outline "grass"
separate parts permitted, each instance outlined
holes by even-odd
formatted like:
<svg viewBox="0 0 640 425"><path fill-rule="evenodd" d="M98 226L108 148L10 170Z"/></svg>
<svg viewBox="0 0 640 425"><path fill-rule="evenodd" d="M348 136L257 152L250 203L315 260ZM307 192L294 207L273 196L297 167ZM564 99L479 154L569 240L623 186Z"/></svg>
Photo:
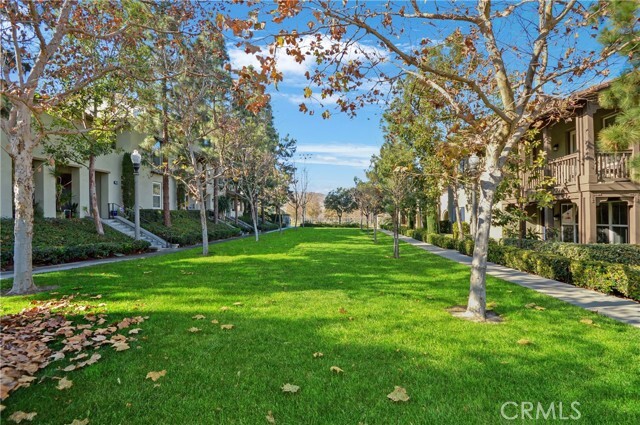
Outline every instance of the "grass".
<svg viewBox="0 0 640 425"><path fill-rule="evenodd" d="M501 280L489 278L489 300L506 321L500 325L477 324L454 318L444 309L467 300L469 269L404 244L400 260L391 259L391 239L382 235L377 245L357 229L300 229L262 236L259 243L246 239L211 246L212 255L203 258L194 250L163 256L36 276L37 285L59 285L61 294L75 293L74 286L89 295L102 294L111 319L148 314L141 336L128 351L117 353L108 348L102 350L103 359L93 366L64 374L53 365L42 372L43 376L69 376L75 386L61 393L51 379L14 393L4 404L3 420L16 410L39 412L33 423L63 424L89 416L90 424L261 424L270 410L278 424L407 424L514 423L500 418L500 408L504 402L563 403L565 415L572 414L569 405L578 400L583 423L632 424L640 423L640 330ZM44 299L55 296L45 294L2 299L3 314L20 311L33 298ZM407 389L411 401L395 404L385 397L398 385ZM168 370L157 386L145 378L148 371ZM301 386L299 394L283 394L280 389L285 382ZM224 331L209 322L213 319L236 325L232 331ZM544 312L523 307L529 302L544 307ZM345 370L339 376L329 371L332 365ZM203 329L194 335L186 330L194 325ZM203 322L192 319L196 313L207 316ZM522 338L532 341L531 346L516 343ZM591 318L595 326L579 322L583 318ZM313 359L313 352L324 352L324 357Z"/></svg>

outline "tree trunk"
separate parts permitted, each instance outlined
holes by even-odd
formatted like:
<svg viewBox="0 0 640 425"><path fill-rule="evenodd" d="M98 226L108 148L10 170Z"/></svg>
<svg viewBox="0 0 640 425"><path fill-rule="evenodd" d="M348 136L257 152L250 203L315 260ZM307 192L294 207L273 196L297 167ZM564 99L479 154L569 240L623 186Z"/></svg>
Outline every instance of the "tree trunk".
<svg viewBox="0 0 640 425"><path fill-rule="evenodd" d="M478 208L478 214L477 231L475 237L475 243L471 270L470 285L470 290L467 308L467 315L484 320L486 317L486 276L487 258L493 203L496 189L502 178L502 174L497 167L497 161L490 153L492 150L490 144L487 149L487 157L485 168L480 177L480 198Z"/></svg>
<svg viewBox="0 0 640 425"><path fill-rule="evenodd" d="M235 222L236 227L238 224L238 201L237 197L234 197L234 210L235 218L234 216Z"/></svg>
<svg viewBox="0 0 640 425"><path fill-rule="evenodd" d="M294 223L296 230L298 226L298 206L296 203L295 208L295 218Z"/></svg>
<svg viewBox="0 0 640 425"><path fill-rule="evenodd" d="M165 227L171 227L170 190L170 181L169 176L170 172L169 167L169 163L167 155L161 151L163 168L162 182L163 200L163 223ZM168 127L167 104L167 80L165 76L163 80L163 86L162 90L163 102L162 131L162 137L161 146L165 146L169 143Z"/></svg>
<svg viewBox="0 0 640 425"><path fill-rule="evenodd" d="M19 126L16 136L22 143L11 142L12 145L23 145L13 152L14 176L14 206L15 210L14 231L14 276L12 288L9 294L23 294L35 291L37 288L33 282L32 269L33 208L33 150L35 145L31 131L31 111L24 106L15 106L19 108L18 115Z"/></svg>
<svg viewBox="0 0 640 425"><path fill-rule="evenodd" d="M259 233L257 224L258 214L257 210L256 205L254 201L250 201L251 213L252 218L255 237L255 242L259 241Z"/></svg>
<svg viewBox="0 0 640 425"><path fill-rule="evenodd" d="M361 210L360 215L360 229L362 232L363 228L363 214Z"/></svg>
<svg viewBox="0 0 640 425"><path fill-rule="evenodd" d="M278 219L279 221L279 231L281 234L282 230L282 218L281 209L279 205L277 208Z"/></svg>
<svg viewBox="0 0 640 425"><path fill-rule="evenodd" d="M98 203L97 196L96 183L95 160L95 156L90 154L89 161L89 185L91 208L93 218L97 234L103 236L104 232L100 216Z"/></svg>
<svg viewBox="0 0 640 425"><path fill-rule="evenodd" d="M338 214L339 224L338 222L339 227L341 224L341 220L342 214Z"/></svg>
<svg viewBox="0 0 640 425"><path fill-rule="evenodd" d="M213 181L213 206L214 218L213 220L214 224L218 224L219 216L219 207L218 203L219 199L219 183L218 178L214 178ZM217 174L217 169L215 171Z"/></svg>
<svg viewBox="0 0 640 425"><path fill-rule="evenodd" d="M477 179L474 179L472 186L472 203L471 207L470 228L471 235L474 239L477 232L478 203L478 184Z"/></svg>
<svg viewBox="0 0 640 425"><path fill-rule="evenodd" d="M398 259L399 257L399 228L400 214L399 210L396 206L394 209L394 229L393 233L394 239L394 258Z"/></svg>
<svg viewBox="0 0 640 425"><path fill-rule="evenodd" d="M378 225L377 218L378 220L377 214L374 214L373 221L374 219L373 227L374 225L374 243L377 243L377 229Z"/></svg>
<svg viewBox="0 0 640 425"><path fill-rule="evenodd" d="M200 216L202 236L202 255L205 256L209 254L208 228L207 223L207 215L206 206L204 200L204 192L201 184L198 181L198 194L200 209Z"/></svg>
<svg viewBox="0 0 640 425"><path fill-rule="evenodd" d="M463 222L461 218L459 204L458 187L456 184L453 189L453 201L455 213L456 223L458 227L458 239L463 241L464 237L464 233Z"/></svg>
<svg viewBox="0 0 640 425"><path fill-rule="evenodd" d="M305 204L302 208L301 225L301 227L304 227L306 216L306 206Z"/></svg>
<svg viewBox="0 0 640 425"><path fill-rule="evenodd" d="M369 227L370 221L370 214L366 214L366 226L367 232L368 234L368 230L370 226Z"/></svg>
<svg viewBox="0 0 640 425"><path fill-rule="evenodd" d="M264 201L261 201L261 221L264 226L265 220L264 203Z"/></svg>

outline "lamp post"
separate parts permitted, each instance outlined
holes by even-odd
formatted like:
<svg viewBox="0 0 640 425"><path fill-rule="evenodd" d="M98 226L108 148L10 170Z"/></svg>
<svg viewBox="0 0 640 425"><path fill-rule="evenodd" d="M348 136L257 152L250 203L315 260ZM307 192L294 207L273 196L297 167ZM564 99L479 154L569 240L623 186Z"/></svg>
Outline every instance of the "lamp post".
<svg viewBox="0 0 640 425"><path fill-rule="evenodd" d="M131 159L133 164L134 172L134 200L135 234L135 239L138 240L140 239L140 222L139 199L139 172L141 160L141 154L135 149L131 155Z"/></svg>

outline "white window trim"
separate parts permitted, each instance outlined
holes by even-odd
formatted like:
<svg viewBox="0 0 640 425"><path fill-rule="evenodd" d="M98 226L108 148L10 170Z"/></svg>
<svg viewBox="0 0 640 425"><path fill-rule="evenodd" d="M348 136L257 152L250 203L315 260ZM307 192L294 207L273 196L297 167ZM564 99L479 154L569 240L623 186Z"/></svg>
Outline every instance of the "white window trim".
<svg viewBox="0 0 640 425"><path fill-rule="evenodd" d="M602 128L602 129L606 128L605 124L607 120L613 118L617 116L618 114L619 113L615 112L602 117L602 122L601 120Z"/></svg>
<svg viewBox="0 0 640 425"><path fill-rule="evenodd" d="M568 143L568 146L567 150L568 154L572 154L578 152L577 139L577 134L575 129L568 131L567 139ZM575 145L575 149L573 149L574 144ZM573 137L573 142L572 139L572 135Z"/></svg>
<svg viewBox="0 0 640 425"><path fill-rule="evenodd" d="M561 231L560 234L562 242L566 242L579 243L578 226L578 222L577 224L576 217L577 205L570 203L564 203L560 205L560 227ZM564 214L563 207L570 206L572 210L572 214L570 222L563 223L562 218ZM564 241L564 227L573 227L573 241Z"/></svg>
<svg viewBox="0 0 640 425"><path fill-rule="evenodd" d="M161 209L162 207L162 196L163 192L162 187L162 182L152 182L152 209ZM156 186L159 186L160 190L159 193L161 194L157 195L154 195L154 190ZM159 199L159 203L158 207L155 206L154 201L154 200L157 196Z"/></svg>

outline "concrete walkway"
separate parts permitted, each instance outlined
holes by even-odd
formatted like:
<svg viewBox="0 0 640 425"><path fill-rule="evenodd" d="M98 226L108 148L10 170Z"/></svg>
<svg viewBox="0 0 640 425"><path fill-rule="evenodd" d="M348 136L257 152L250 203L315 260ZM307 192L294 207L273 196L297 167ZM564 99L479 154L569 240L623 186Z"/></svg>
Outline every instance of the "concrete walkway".
<svg viewBox="0 0 640 425"><path fill-rule="evenodd" d="M487 274L556 298L591 311L607 316L621 322L640 328L640 303L625 299L574 286L569 284L545 278L499 265L488 261ZM454 250L444 249L415 239L400 235L400 240L434 254L453 261L470 266L472 258ZM383 230L381 231L386 234L392 236L392 232Z"/></svg>
<svg viewBox="0 0 640 425"><path fill-rule="evenodd" d="M33 274L40 274L74 269L79 268L112 263L152 257L169 254L199 247L202 245L195 245L186 247L163 249L158 251L132 255L128 255L120 257L111 257L102 259L90 260L48 266L34 267ZM255 236L252 234L245 234L241 236L213 241L208 244L212 245ZM13 278L13 271L0 272L0 280ZM273 230L267 232L261 233L261 235L280 231L278 230ZM290 228L288 227L282 229L285 230Z"/></svg>

